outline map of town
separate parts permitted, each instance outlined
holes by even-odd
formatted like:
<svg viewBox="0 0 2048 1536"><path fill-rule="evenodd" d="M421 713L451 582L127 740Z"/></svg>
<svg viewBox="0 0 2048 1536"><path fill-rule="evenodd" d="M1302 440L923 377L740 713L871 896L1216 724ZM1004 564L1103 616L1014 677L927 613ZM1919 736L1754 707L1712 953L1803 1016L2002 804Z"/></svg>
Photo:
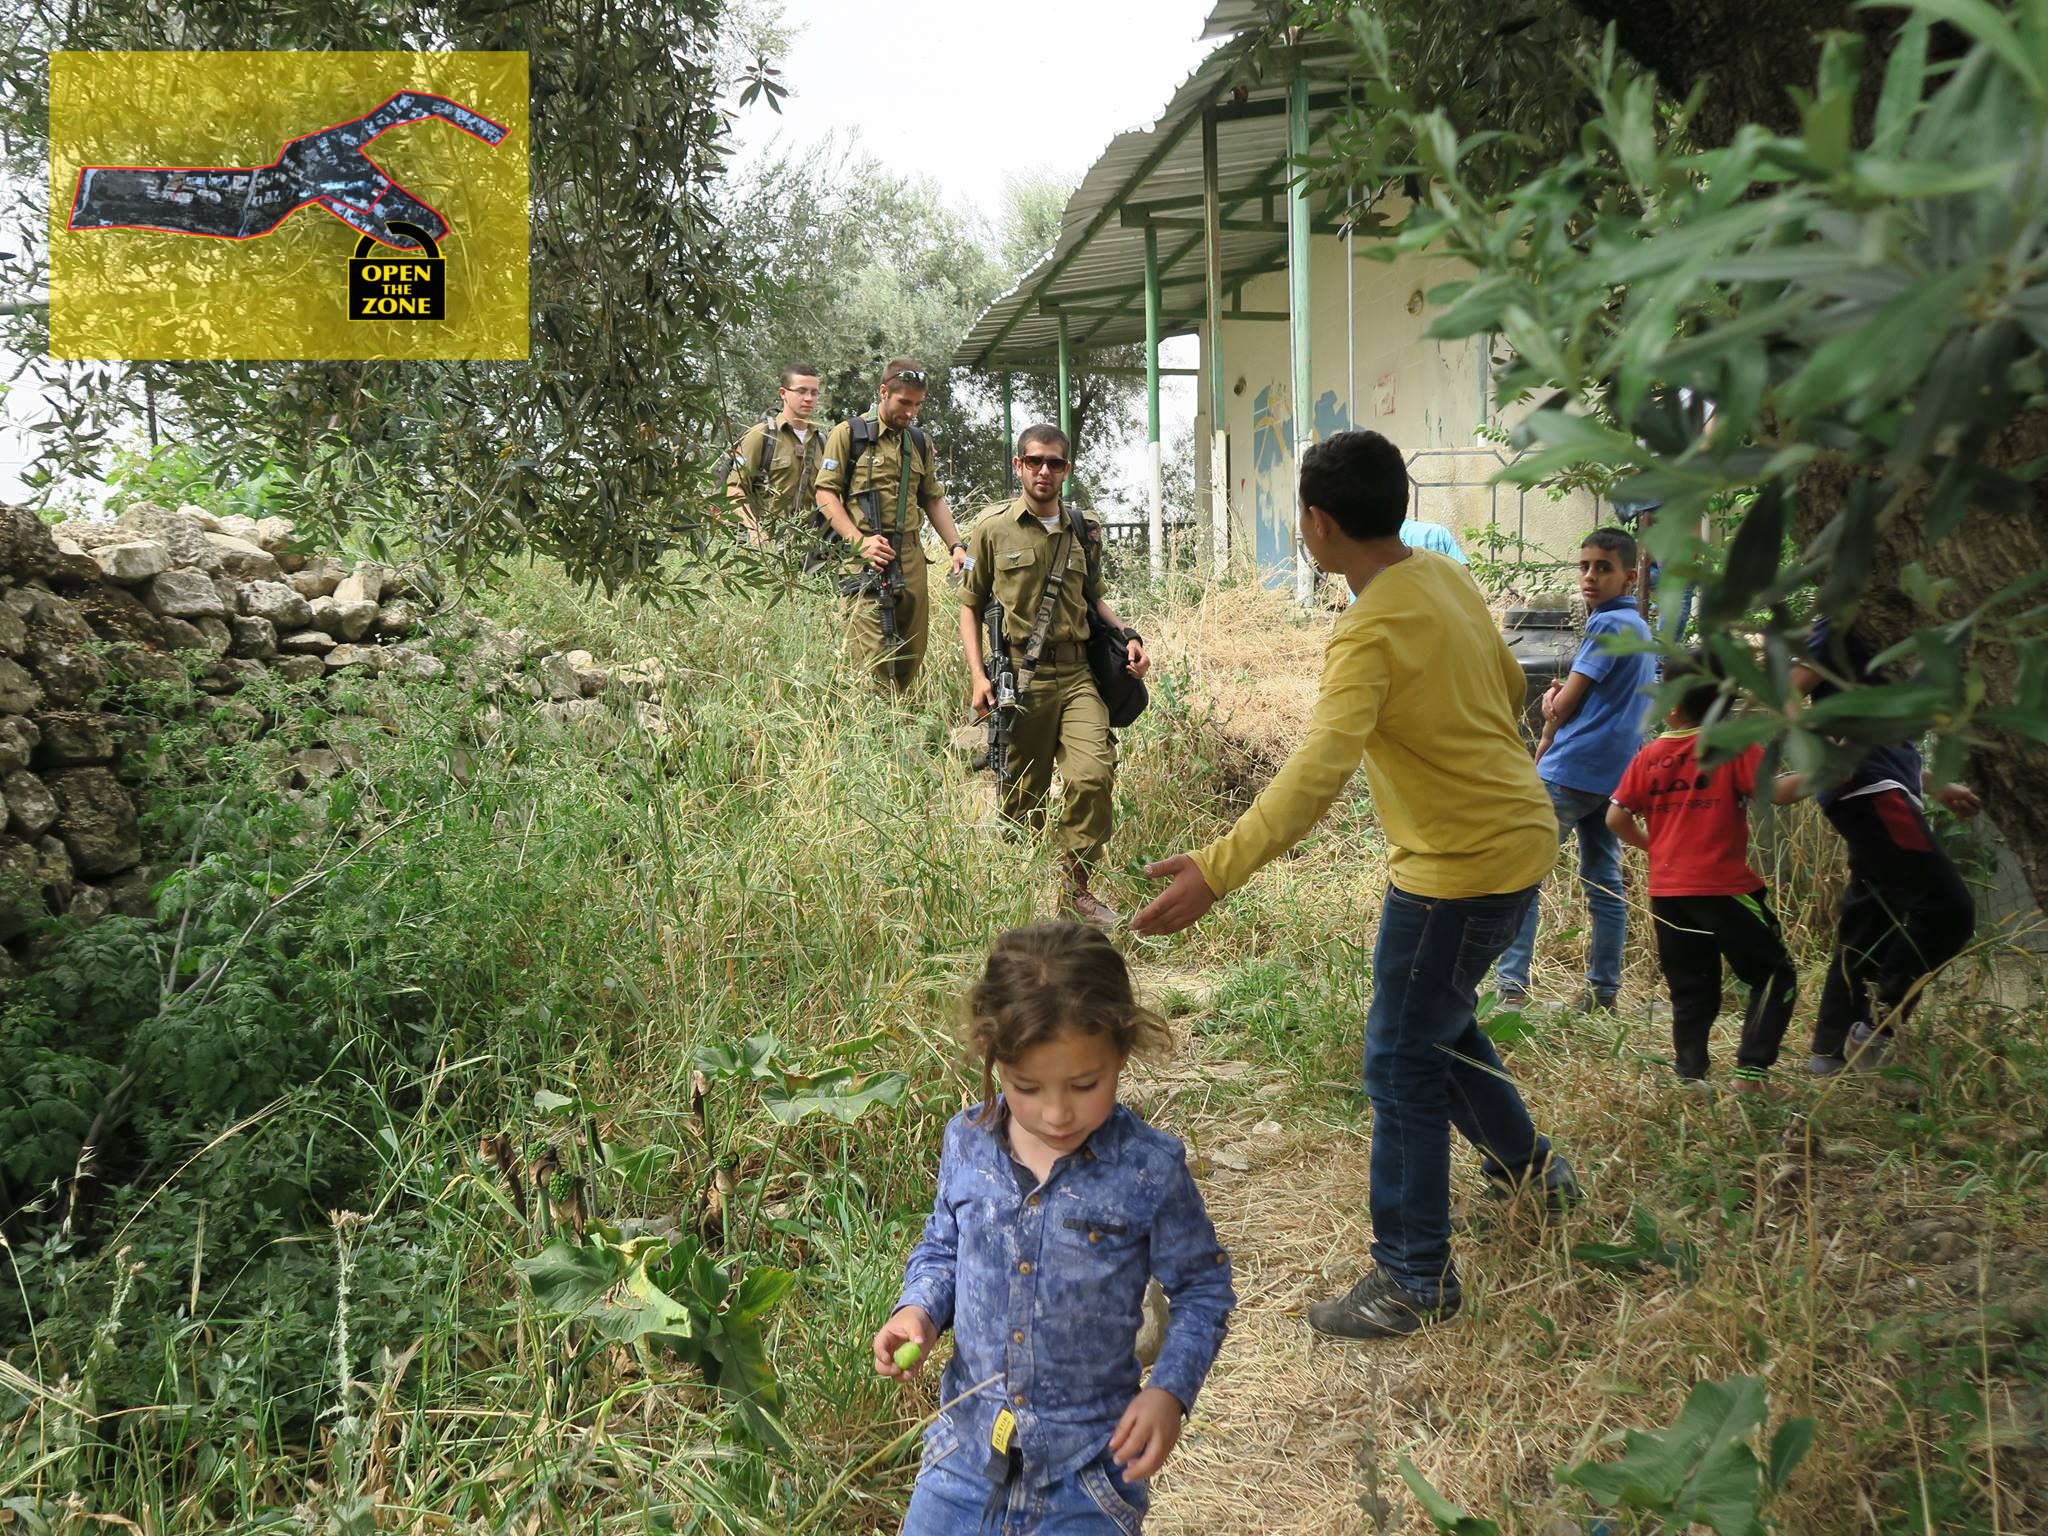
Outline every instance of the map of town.
<svg viewBox="0 0 2048 1536"><path fill-rule="evenodd" d="M401 90L368 114L289 141L275 162L256 168L89 166L81 170L67 226L74 230L147 229L242 240L270 233L297 210L317 204L362 234L397 249L419 249L417 242L392 226L416 224L437 241L448 235L448 223L436 210L395 183L363 150L390 128L437 117L495 147L507 133L505 127L446 97Z"/></svg>

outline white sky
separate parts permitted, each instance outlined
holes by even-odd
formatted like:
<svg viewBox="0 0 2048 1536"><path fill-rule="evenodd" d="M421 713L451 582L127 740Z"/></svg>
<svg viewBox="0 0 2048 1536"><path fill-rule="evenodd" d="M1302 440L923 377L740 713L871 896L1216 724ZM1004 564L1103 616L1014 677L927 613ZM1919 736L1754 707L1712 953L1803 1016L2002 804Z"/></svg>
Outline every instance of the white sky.
<svg viewBox="0 0 2048 1536"><path fill-rule="evenodd" d="M1008 178L1040 171L1075 183L1114 135L1149 124L1209 49L1197 39L1213 0L1037 0L1029 6L944 0L892 0L864 5L838 0L786 0L787 37L780 66L790 93L779 116L757 103L741 116L737 136L743 155L775 145L806 146L834 134L898 172L929 177L947 203L994 218ZM0 497L20 497L18 470L30 450L5 419L41 414L25 389L0 405ZM1167 430L1192 417L1192 391L1185 380L1168 380L1163 391ZM1166 362L1185 363L1184 344L1167 344Z"/></svg>
<svg viewBox="0 0 2048 1536"><path fill-rule="evenodd" d="M892 170L929 176L949 202L996 214L1006 177L1041 170L1075 182L1117 132L1148 125L1208 50L1196 40L1213 0L1038 0L1028 5L949 0L887 0L880 4L850 4L843 0L785 0L790 33L782 60L783 81L792 89L779 117L757 105L740 119L739 142L755 150L779 136L791 144L810 144L835 131L855 134L861 147Z"/></svg>

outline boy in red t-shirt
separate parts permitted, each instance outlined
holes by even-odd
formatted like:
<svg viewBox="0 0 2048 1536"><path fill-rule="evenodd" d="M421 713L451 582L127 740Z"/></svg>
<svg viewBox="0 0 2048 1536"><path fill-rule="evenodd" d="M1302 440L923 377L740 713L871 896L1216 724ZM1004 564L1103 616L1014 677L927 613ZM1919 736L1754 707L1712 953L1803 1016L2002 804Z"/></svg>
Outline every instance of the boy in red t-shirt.
<svg viewBox="0 0 2048 1536"><path fill-rule="evenodd" d="M1638 752L1611 797L1606 823L1619 838L1649 853L1650 902L1659 960L1673 1006L1672 1032L1676 1073L1684 1080L1703 1081L1708 1069L1708 1034L1722 1003L1722 960L1752 989L1738 1051L1735 1088L1758 1091L1775 1061L1797 999L1797 979L1761 879L1748 864L1747 798L1753 793L1763 750L1756 745L1714 769L1702 769L1697 754L1700 723L1719 692L1717 683L1701 671L1701 682L1687 690L1667 716L1668 730Z"/></svg>

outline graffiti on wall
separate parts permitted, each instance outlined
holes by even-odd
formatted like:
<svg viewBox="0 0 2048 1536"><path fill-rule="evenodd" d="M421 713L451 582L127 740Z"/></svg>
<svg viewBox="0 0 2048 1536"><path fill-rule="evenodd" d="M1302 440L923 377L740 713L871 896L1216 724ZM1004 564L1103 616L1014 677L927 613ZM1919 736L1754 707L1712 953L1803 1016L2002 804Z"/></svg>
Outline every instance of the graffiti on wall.
<svg viewBox="0 0 2048 1536"><path fill-rule="evenodd" d="M1252 418L1253 502L1255 534L1254 560L1263 580L1273 585L1290 576L1292 559L1292 413L1284 414L1286 399L1276 384L1267 384L1254 397Z"/></svg>
<svg viewBox="0 0 2048 1536"><path fill-rule="evenodd" d="M1281 387L1269 383L1253 398L1252 479L1256 566L1269 585L1292 580L1295 505L1292 433L1294 423ZM1313 412L1314 438L1319 441L1351 427L1347 405L1330 389L1317 398Z"/></svg>

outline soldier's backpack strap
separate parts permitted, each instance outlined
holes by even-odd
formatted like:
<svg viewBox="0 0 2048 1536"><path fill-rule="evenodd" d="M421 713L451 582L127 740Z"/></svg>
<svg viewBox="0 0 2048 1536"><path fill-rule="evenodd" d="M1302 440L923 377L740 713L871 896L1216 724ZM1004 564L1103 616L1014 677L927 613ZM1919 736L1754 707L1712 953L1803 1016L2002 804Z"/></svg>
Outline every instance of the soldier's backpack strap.
<svg viewBox="0 0 2048 1536"><path fill-rule="evenodd" d="M874 424L858 414L848 420L850 446L848 452L846 491L842 500L858 534L861 523L861 501L853 492L854 477L861 456L875 440ZM840 537L821 508L813 502L809 516L810 526L818 542L804 557L801 568L807 574L832 561ZM862 493L871 498L873 493Z"/></svg>
<svg viewBox="0 0 2048 1536"><path fill-rule="evenodd" d="M929 466L932 460L931 444L927 436L913 424L904 429L905 447L903 453L895 519L895 531L890 536L893 543L900 543L905 534L919 529L922 513L921 505L916 516L910 516L910 486L915 474L915 460L920 458Z"/></svg>
<svg viewBox="0 0 2048 1536"><path fill-rule="evenodd" d="M1084 514L1070 506L1065 511L1070 525L1081 539L1087 566L1087 582L1100 590L1101 571L1100 566L1101 553L1099 531ZM1092 615L1092 603L1089 608Z"/></svg>
<svg viewBox="0 0 2048 1536"><path fill-rule="evenodd" d="M778 412L764 412L760 420L761 444L751 483L756 496L765 494L769 488L769 473L774 457Z"/></svg>
<svg viewBox="0 0 2048 1536"><path fill-rule="evenodd" d="M845 499L848 511L858 530L861 525L861 511L866 511L874 532L880 532L879 494L872 489L856 494L854 490L856 471L862 456L878 439L877 424L864 414L858 414L849 421L850 441L846 483L847 493Z"/></svg>

